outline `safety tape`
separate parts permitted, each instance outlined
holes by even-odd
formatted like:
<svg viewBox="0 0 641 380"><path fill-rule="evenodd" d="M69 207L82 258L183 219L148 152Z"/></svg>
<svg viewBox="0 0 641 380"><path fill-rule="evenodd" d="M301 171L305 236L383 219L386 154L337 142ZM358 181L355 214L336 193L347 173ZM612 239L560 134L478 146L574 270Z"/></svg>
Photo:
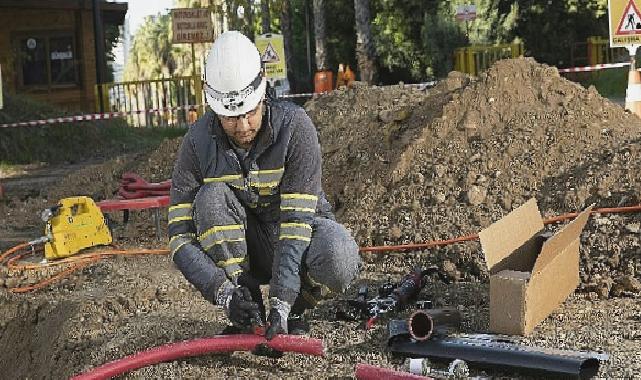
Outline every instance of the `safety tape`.
<svg viewBox="0 0 641 380"><path fill-rule="evenodd" d="M0 124L0 128L40 126L63 123L86 121L105 120L115 118L124 117L131 114L161 113L178 110L196 110L204 105L184 105L186 106L168 107L143 110L119 111L103 113L88 114L35 120L12 123ZM301 98L318 96L330 92L324 92L320 93L285 94L278 97L280 98ZM431 81L417 84L401 84L405 87L415 87L423 90L427 88L432 87L438 83L437 81ZM390 86L382 86L385 87L392 87Z"/></svg>
<svg viewBox="0 0 641 380"><path fill-rule="evenodd" d="M559 73L580 72L587 72L594 71L611 68L618 68L625 67L631 64L628 62L621 62L623 63L618 63L600 64L591 66L577 67L561 69L557 69Z"/></svg>
<svg viewBox="0 0 641 380"><path fill-rule="evenodd" d="M0 128L34 126L38 126L62 123L85 121L105 120L120 117L124 117L130 114L161 113L178 110L195 110L203 105L184 105L186 106L168 107L144 110L118 111L105 113L87 114L62 117L36 120L14 123L0 124Z"/></svg>

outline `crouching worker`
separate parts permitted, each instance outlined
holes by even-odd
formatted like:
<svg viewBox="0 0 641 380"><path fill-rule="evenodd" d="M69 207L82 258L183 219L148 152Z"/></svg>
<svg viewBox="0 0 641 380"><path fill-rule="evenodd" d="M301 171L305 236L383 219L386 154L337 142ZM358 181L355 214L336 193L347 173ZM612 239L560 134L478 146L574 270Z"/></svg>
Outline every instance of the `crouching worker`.
<svg viewBox="0 0 641 380"><path fill-rule="evenodd" d="M303 318L304 311L314 307L317 302L344 292L358 272L360 260L356 243L347 230L335 221L321 187L321 153L315 127L303 109L291 103L272 99L266 92L266 82L258 51L254 44L239 32L231 31L218 36L206 58L204 85L207 103L212 109L192 125L182 141L173 172L169 216L170 247L174 262L189 282L193 284L207 300L222 307L237 331L244 331L259 318L266 323L268 340L281 333L302 334L308 332L309 326ZM269 312L267 316L259 285L269 284Z"/></svg>

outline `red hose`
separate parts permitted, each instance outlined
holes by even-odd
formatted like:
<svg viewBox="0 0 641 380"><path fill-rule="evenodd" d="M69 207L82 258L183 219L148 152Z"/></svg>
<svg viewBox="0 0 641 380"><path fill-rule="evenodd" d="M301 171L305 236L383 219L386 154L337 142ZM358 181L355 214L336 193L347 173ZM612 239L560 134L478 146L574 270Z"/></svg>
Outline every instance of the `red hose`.
<svg viewBox="0 0 641 380"><path fill-rule="evenodd" d="M159 363L192 356L197 356L212 353L243 351L252 351L260 344L265 344L269 347L282 352L293 352L317 356L324 356L325 348L322 340L294 335L279 335L268 342L265 337L251 334L241 334L237 335L222 335L209 338L204 338L174 343L156 347L113 361L71 378L75 380L88 380L107 379L140 368Z"/></svg>
<svg viewBox="0 0 641 380"><path fill-rule="evenodd" d="M405 372L396 371L371 365L362 363L356 364L355 377L359 380L423 380L434 379L431 377L420 376Z"/></svg>

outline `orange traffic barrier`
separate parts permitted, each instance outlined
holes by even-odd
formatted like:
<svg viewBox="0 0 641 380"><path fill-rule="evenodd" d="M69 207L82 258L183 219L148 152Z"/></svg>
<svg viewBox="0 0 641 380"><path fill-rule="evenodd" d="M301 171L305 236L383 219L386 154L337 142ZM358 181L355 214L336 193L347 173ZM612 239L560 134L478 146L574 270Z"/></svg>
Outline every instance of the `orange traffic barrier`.
<svg viewBox="0 0 641 380"><path fill-rule="evenodd" d="M339 64L339 68L337 73L336 88L338 89L344 86L350 87L353 81L355 81L355 76L354 72L350 69L349 65L344 66L343 64Z"/></svg>
<svg viewBox="0 0 641 380"><path fill-rule="evenodd" d="M641 73L633 67L635 66L631 64L631 68L628 75L628 87L626 91L625 109L636 115L641 117Z"/></svg>
<svg viewBox="0 0 641 380"><path fill-rule="evenodd" d="M317 93L328 92L333 90L333 75L332 71L327 70L321 71L316 72L314 79L314 92Z"/></svg>

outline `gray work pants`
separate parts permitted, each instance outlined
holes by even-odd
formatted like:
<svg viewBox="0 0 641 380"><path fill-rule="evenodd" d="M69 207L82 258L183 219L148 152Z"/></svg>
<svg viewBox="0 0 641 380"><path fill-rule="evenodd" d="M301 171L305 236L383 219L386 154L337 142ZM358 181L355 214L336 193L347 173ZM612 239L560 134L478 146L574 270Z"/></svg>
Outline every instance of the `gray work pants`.
<svg viewBox="0 0 641 380"><path fill-rule="evenodd" d="M233 258L246 258L239 266L261 284L269 283L273 272L279 268L272 268L279 235L279 222L263 222L257 217L252 209L246 209L226 184L220 183L210 183L201 187L194 200L194 220L199 237L211 231L217 231L218 239L209 239L211 247L203 247L208 255L218 264ZM330 298L345 291L358 274L360 265L360 258L357 245L345 227L333 220L318 216L312 222L313 231L310 245L303 254L301 274L301 291L292 310L296 312L312 307L320 300ZM224 226L242 226L244 233L244 239L238 239L237 231L219 231Z"/></svg>

